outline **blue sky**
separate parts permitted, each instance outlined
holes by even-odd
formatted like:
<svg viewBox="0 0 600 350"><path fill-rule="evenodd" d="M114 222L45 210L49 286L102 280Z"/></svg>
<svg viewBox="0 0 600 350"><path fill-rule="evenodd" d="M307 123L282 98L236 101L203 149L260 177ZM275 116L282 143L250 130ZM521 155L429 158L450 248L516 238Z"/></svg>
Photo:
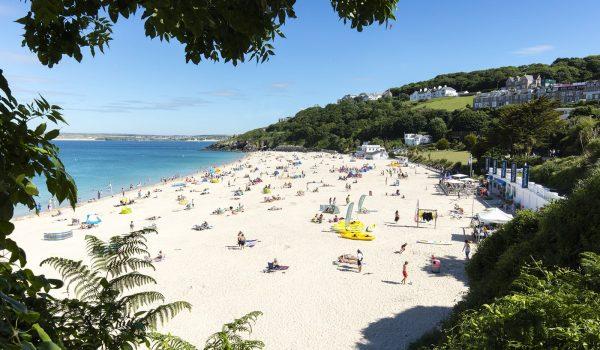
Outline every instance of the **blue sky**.
<svg viewBox="0 0 600 350"><path fill-rule="evenodd" d="M326 0L299 0L296 6L298 19L289 21L284 30L287 38L275 41L276 55L264 64L248 63L235 67L229 64L206 62L199 65L185 64L182 45L151 40L144 36L142 22L138 20L120 21L114 28L114 39L109 50L93 58L87 55L82 63L66 58L52 69L42 66L21 44L21 27L12 21L25 13L26 4L12 0L0 0L0 65L18 97L25 102L38 94L62 106L69 125L62 128L66 132L104 132L166 134L236 133L263 126L310 106L327 104L348 93L380 92L388 88L433 77L438 74L536 62L550 63L557 57L579 57L600 53L599 0L506 0L501 2L477 0L401 0L397 10L397 19L389 29L375 25L359 34L340 22Z"/></svg>

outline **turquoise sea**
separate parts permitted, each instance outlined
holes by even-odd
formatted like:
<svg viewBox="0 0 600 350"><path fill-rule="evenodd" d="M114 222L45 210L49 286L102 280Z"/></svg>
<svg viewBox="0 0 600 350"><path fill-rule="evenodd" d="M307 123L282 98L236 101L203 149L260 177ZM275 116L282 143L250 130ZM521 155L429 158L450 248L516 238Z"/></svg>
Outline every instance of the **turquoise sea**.
<svg viewBox="0 0 600 350"><path fill-rule="evenodd" d="M97 196L98 191L102 191L103 197L112 193L119 193L123 187L128 189L130 185L137 186L138 184L147 185L159 182L161 178L177 175L184 176L216 165L220 165L234 161L243 157L243 153L234 152L211 151L206 149L212 142L145 141L55 141L60 149L60 157L70 175L74 178L78 188L79 202L84 202ZM51 197L45 189L44 179L35 179L36 183L40 189L38 200L42 210L46 210ZM17 207L16 215L28 214L29 210L23 207Z"/></svg>

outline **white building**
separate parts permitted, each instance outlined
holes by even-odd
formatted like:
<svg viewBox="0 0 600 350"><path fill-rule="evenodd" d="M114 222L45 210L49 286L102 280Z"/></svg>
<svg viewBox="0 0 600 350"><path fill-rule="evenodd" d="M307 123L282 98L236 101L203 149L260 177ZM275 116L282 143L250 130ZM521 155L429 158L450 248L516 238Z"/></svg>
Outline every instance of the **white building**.
<svg viewBox="0 0 600 350"><path fill-rule="evenodd" d="M364 143L355 154L356 157L375 160L378 159L388 159L389 156L385 148L379 145L373 145L366 143Z"/></svg>
<svg viewBox="0 0 600 350"><path fill-rule="evenodd" d="M498 195L507 200L512 200L516 209L529 209L538 210L551 202L562 198L559 194L539 184L530 181L527 188L522 188L522 180L521 176L517 176L515 182L510 182L511 176L510 168L506 172L506 178L502 178L500 174L493 174L493 168L490 168L487 176L489 181L489 187L488 189L490 193Z"/></svg>
<svg viewBox="0 0 600 350"><path fill-rule="evenodd" d="M444 97L455 97L459 96L458 92L454 88L446 86L439 86L432 89L425 88L418 91L414 91L410 96L410 101L418 101L427 100Z"/></svg>
<svg viewBox="0 0 600 350"><path fill-rule="evenodd" d="M430 135L424 134L404 134L404 142L406 146L419 146L417 145L427 144L432 142L432 138Z"/></svg>
<svg viewBox="0 0 600 350"><path fill-rule="evenodd" d="M350 94L346 95L339 99L338 98L338 103L342 101L354 100L357 101L373 101L381 99L383 97L392 97L392 93L389 89L381 93L361 93L357 95Z"/></svg>

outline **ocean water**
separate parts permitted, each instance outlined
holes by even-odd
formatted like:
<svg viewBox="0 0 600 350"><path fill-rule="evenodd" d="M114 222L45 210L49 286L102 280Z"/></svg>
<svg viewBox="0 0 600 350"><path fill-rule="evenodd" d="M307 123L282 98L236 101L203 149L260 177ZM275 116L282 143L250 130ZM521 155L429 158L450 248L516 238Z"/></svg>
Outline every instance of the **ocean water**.
<svg viewBox="0 0 600 350"><path fill-rule="evenodd" d="M130 185L148 185L159 182L161 178L177 175L183 176L218 165L231 162L243 157L243 153L235 152L212 151L205 149L213 142L143 141L56 141L55 143L60 149L60 158L63 162L68 172L74 179L77 185L79 202L84 202L91 198L95 198L98 191L102 191L103 196L113 193L119 193L122 188L128 189ZM34 180L40 190L40 194L37 201L41 206L45 211L51 199L50 193L46 192L44 179L39 178ZM26 207L18 207L14 210L16 215L24 215L30 212Z"/></svg>

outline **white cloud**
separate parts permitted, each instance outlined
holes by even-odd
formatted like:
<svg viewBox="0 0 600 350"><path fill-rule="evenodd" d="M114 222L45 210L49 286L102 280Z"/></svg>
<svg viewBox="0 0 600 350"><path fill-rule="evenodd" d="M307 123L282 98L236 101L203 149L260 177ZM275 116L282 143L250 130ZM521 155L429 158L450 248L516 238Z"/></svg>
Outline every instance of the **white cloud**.
<svg viewBox="0 0 600 350"><path fill-rule="evenodd" d="M37 63L37 57L33 54L24 54L7 51L0 51L0 60L3 61L13 63L23 63L30 64Z"/></svg>
<svg viewBox="0 0 600 350"><path fill-rule="evenodd" d="M201 97L176 97L160 100L154 100L148 101L129 99L113 101L103 105L69 108L65 107L66 110L82 111L86 111L104 113L129 113L135 111L144 111L148 110L152 111L175 111L188 108L197 107L210 102Z"/></svg>
<svg viewBox="0 0 600 350"><path fill-rule="evenodd" d="M271 88L279 90L284 90L290 87L291 83L287 82L276 82L271 84Z"/></svg>
<svg viewBox="0 0 600 350"><path fill-rule="evenodd" d="M554 50L555 48L554 46L546 44L541 44L543 45L537 45L529 47L518 49L520 50L513 51L513 54L526 56L535 55Z"/></svg>

